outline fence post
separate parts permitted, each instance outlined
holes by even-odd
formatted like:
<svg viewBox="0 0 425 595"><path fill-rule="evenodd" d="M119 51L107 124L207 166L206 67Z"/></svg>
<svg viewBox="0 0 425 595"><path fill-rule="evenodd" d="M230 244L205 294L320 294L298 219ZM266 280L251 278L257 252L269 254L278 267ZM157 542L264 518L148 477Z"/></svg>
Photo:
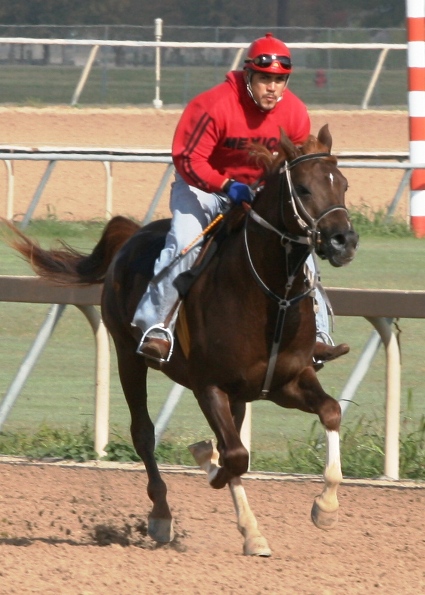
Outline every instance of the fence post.
<svg viewBox="0 0 425 595"><path fill-rule="evenodd" d="M155 98L153 101L153 106L158 109L162 108L163 104L162 100L160 98L160 90L161 68L161 62L160 47L156 47L156 63L155 76L156 80L155 87ZM155 21L155 37L156 41L161 41L162 37L162 19L158 18Z"/></svg>
<svg viewBox="0 0 425 595"><path fill-rule="evenodd" d="M75 106L78 102L80 96L88 77L91 70L93 64L95 60L99 49L99 45L94 45L91 50L86 64L84 68L79 81L73 95L71 102L71 106Z"/></svg>
<svg viewBox="0 0 425 595"><path fill-rule="evenodd" d="M14 202L14 166L13 161L7 160L4 161L8 176L7 204L6 207L6 219L12 220L13 216Z"/></svg>

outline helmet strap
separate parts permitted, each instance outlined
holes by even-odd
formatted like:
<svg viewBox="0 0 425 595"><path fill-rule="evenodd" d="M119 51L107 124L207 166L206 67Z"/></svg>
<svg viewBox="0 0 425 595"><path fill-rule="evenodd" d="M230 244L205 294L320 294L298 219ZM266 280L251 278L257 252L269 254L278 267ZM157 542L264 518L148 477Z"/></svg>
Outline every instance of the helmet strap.
<svg viewBox="0 0 425 595"><path fill-rule="evenodd" d="M257 106L261 111L265 111L258 102L255 98L252 90L251 81L254 71L250 69L245 69L246 75L246 86L248 94ZM289 74L284 88L284 90L287 88L289 80ZM283 93L277 100L277 102L281 101L283 97Z"/></svg>
<svg viewBox="0 0 425 595"><path fill-rule="evenodd" d="M248 94L260 110L263 111L260 104L259 104L255 98L253 93L251 84L251 80L253 73L253 71L247 68L246 73L247 73L246 80L246 86Z"/></svg>

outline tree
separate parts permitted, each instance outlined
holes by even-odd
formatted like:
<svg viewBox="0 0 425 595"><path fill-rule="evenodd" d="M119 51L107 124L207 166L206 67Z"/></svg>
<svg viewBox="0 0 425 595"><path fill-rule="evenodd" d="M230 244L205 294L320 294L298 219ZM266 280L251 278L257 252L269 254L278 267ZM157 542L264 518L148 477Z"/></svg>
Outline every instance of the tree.
<svg viewBox="0 0 425 595"><path fill-rule="evenodd" d="M323 0L255 0L248 2L244 0L178 0L155 0L87 0L83 2L79 0L16 0L0 3L0 24L36 25L43 24L68 25L148 25L153 24L155 18L162 18L167 25L186 26L207 26L260 27L265 28L279 26L330 27L343 27L348 25L362 27L399 27L404 25L405 17L405 2L401 0Z"/></svg>
<svg viewBox="0 0 425 595"><path fill-rule="evenodd" d="M405 23L406 13L406 9L405 2L401 0L357 0L354 7L352 0L331 0L333 10L344 10L347 12L349 24L353 26L377 28L398 27L403 27Z"/></svg>

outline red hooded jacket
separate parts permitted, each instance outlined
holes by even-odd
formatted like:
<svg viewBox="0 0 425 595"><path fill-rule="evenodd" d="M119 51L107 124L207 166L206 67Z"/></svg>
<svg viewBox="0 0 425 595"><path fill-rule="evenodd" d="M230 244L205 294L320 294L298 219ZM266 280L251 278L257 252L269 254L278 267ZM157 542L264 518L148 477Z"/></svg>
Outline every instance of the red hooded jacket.
<svg viewBox="0 0 425 595"><path fill-rule="evenodd" d="M208 192L219 192L226 179L233 179L250 185L261 176L262 171L249 157L249 146L253 143L263 144L272 152L278 144L282 127L294 144L303 144L310 132L310 121L305 104L287 88L284 92L282 98L271 111L262 111L248 94L244 77L242 71L232 71L227 74L224 82L198 95L186 107L177 126L173 140L172 153L174 164L177 171L188 184Z"/></svg>

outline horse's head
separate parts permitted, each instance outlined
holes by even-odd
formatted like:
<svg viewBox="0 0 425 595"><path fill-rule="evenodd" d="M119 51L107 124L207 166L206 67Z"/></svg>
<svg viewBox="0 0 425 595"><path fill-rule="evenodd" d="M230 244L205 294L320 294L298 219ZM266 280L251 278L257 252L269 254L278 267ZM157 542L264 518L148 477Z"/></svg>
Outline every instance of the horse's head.
<svg viewBox="0 0 425 595"><path fill-rule="evenodd" d="M280 214L276 215L280 218L279 227L283 226L288 233L297 237L309 237L318 256L329 261L334 266L341 266L349 263L354 257L358 243L358 236L351 224L345 204L345 193L347 189L347 181L338 168L336 158L331 155L332 138L327 125L321 128L317 137L311 136L302 147L296 147L282 130L280 146L276 156L268 165L269 172L266 176L266 186L279 189Z"/></svg>

